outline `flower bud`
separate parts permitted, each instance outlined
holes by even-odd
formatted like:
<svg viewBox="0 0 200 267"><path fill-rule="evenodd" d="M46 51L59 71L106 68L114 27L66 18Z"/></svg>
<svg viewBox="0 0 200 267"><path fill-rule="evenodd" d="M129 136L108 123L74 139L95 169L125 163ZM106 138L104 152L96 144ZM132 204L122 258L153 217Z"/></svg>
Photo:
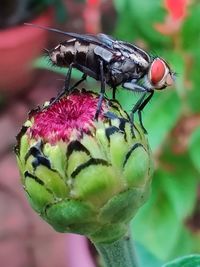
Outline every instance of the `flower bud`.
<svg viewBox="0 0 200 267"><path fill-rule="evenodd" d="M103 101L98 120L94 119L97 107L99 95L91 92L74 90L70 95L64 97L52 105L32 111L17 138L18 143L15 150L25 192L32 207L40 216L60 232L71 232L85 235L96 242L108 243L121 238L127 230L127 225L139 208L146 200L149 194L152 169L152 159L147 139L140 126L135 124L133 128L128 115L121 107L117 101L105 99Z"/></svg>

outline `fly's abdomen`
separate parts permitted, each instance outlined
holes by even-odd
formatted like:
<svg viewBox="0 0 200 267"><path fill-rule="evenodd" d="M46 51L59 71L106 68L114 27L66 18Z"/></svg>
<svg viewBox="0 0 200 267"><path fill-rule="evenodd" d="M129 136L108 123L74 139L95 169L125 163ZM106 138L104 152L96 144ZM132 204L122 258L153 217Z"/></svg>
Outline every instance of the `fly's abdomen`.
<svg viewBox="0 0 200 267"><path fill-rule="evenodd" d="M74 67L81 70L81 72L84 68L87 75L87 70L90 71L96 72L97 71L97 67L96 56L94 53L94 49L96 45L85 43L87 42L82 42L78 41L75 39L71 39L71 40L64 42L60 44L49 52L49 56L51 61L56 65L62 67L67 67L72 63L74 63Z"/></svg>

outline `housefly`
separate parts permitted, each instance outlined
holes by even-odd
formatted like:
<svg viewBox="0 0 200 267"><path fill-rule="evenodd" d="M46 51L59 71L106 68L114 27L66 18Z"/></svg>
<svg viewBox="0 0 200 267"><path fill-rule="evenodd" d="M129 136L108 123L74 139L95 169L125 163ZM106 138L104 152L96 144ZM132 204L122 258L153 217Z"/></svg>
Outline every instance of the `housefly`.
<svg viewBox="0 0 200 267"><path fill-rule="evenodd" d="M97 119L100 111L105 92L105 88L106 84L112 88L113 92L113 99L115 99L115 94L117 86L121 86L125 89L135 92L140 92L142 95L133 107L131 113L132 122L135 113L138 112L139 120L144 132L146 132L142 122L141 112L152 97L155 90L161 90L173 84L175 76L170 67L164 59L158 56L154 57L149 54L137 46L127 42L114 39L114 38L105 34L101 33L95 35L89 34L82 34L66 32L52 28L26 23L26 25L30 25L39 28L63 34L71 38L61 43L54 48L48 51L49 57L53 64L62 67L68 67L64 89L55 100L59 99L60 97L69 92L83 81L89 76L99 81L101 85L100 94L95 118ZM82 79L70 88L70 83L72 68L76 68L83 73Z"/></svg>

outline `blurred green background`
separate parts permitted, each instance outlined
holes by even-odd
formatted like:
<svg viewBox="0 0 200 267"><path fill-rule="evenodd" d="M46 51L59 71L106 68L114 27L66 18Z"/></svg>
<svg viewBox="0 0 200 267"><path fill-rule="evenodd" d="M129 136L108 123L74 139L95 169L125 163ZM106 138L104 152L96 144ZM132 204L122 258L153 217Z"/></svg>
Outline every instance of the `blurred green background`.
<svg viewBox="0 0 200 267"><path fill-rule="evenodd" d="M155 93L153 98L143 112L144 125L148 131L148 138L154 155L155 169L152 186L152 193L150 199L138 213L132 223L132 230L134 238L160 260L164 262L179 256L194 253L200 253L200 2L193 0L143 0L61 1L44 1L46 8L50 5L55 13L55 17L51 24L55 27L70 31L97 33L101 31L122 40L128 41L136 44L153 55L158 55L166 60L176 74L176 81L175 86ZM31 64L37 72L36 79L24 89L13 93L2 87L0 93L2 114L9 110L5 109L22 97L30 108L38 103L28 101L27 94L38 86L38 80L45 74L46 79L64 79L63 75L54 77L55 72L65 74L66 70L55 68L50 65L48 59L43 57L41 48L40 52L32 59ZM124 108L129 112L140 95L118 88L117 97ZM51 34L46 47L51 48L57 45L65 36ZM44 92L37 90L37 99L49 100L44 98L55 96L56 92L61 88L62 80L52 94L43 96ZM87 88L98 88L99 84L89 78ZM0 33L0 38L6 24L10 29L13 25L8 22L3 24ZM74 69L72 78L76 79L82 75ZM27 12L26 16L19 20L18 25L27 20ZM49 85L45 83L47 91ZM45 70L50 70L47 75ZM10 78L13 73L9 73Z"/></svg>

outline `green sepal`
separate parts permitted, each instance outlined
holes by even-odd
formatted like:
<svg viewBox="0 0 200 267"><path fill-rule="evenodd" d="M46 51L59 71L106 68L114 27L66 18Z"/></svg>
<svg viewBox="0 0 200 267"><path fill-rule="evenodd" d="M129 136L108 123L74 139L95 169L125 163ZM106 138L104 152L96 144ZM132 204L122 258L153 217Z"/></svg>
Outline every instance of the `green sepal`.
<svg viewBox="0 0 200 267"><path fill-rule="evenodd" d="M67 170L67 174L69 178L73 172L76 168L82 164L83 164L89 160L90 158L91 157L84 152L82 151L76 151L72 153L68 159Z"/></svg>
<svg viewBox="0 0 200 267"><path fill-rule="evenodd" d="M111 166L106 166L101 164L95 165L90 164L87 168L82 169L80 172L74 179L73 189L75 197L91 202L92 204L96 206L100 206L106 202L109 198L119 192L120 192L123 187L123 185L121 182L121 178L117 176L116 172L114 170Z"/></svg>
<svg viewBox="0 0 200 267"><path fill-rule="evenodd" d="M52 169L56 170L63 178L64 180L66 175L65 171L66 163L67 165L66 158L66 144L63 142L61 141L56 144L57 145L52 145L48 143L45 143L44 145L43 152L46 158L47 157L51 163L51 165Z"/></svg>
<svg viewBox="0 0 200 267"><path fill-rule="evenodd" d="M92 207L80 201L76 200L65 199L56 203L54 203L50 205L46 208L46 212L42 215L57 231L62 232L72 232L81 234L85 234L90 233L95 231L99 228L98 227L95 223L96 219L96 214L92 208Z"/></svg>
<svg viewBox="0 0 200 267"><path fill-rule="evenodd" d="M145 202L149 195L150 188L148 185L145 189L135 188L129 189L126 191L118 194L113 197L101 208L99 216L100 221L105 222L117 223L126 222L130 221L138 210L139 207Z"/></svg>
<svg viewBox="0 0 200 267"><path fill-rule="evenodd" d="M44 209L46 205L53 202L54 200L54 198L52 192L45 188L44 185L43 185L39 183L35 180L31 178L27 177L25 179L24 187L26 192L28 196L29 201L33 209L38 212L41 213Z"/></svg>
<svg viewBox="0 0 200 267"><path fill-rule="evenodd" d="M124 162L124 169L123 174L124 178L127 182L129 187L143 187L149 179L150 175L150 166L151 164L149 154L147 150L140 144L142 143L136 143L131 146L136 148L131 152L131 153L127 160L127 161Z"/></svg>
<svg viewBox="0 0 200 267"><path fill-rule="evenodd" d="M56 198L65 198L68 196L69 190L68 186L67 185L63 180L59 173L54 170L50 169L43 165L39 165L35 170L34 172L35 176L43 182L45 187L50 189Z"/></svg>

